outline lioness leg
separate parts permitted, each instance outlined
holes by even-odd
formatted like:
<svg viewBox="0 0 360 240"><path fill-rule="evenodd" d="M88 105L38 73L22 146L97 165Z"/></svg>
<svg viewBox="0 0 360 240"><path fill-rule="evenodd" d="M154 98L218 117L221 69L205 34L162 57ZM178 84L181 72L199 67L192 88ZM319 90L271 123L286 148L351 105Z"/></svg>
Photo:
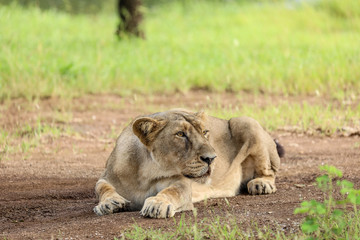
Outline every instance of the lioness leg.
<svg viewBox="0 0 360 240"><path fill-rule="evenodd" d="M261 194L268 194L273 193L276 191L275 180L275 173L270 169L269 169L265 167L267 166L259 164L261 163L261 159L257 157L250 157L249 161L254 161L254 169L253 167L254 175L249 179L243 179L244 184L245 183L247 182L247 189L249 193L250 194L254 195Z"/></svg>
<svg viewBox="0 0 360 240"><path fill-rule="evenodd" d="M262 151L260 150L252 153L251 157L253 158L254 166L254 179L248 182L247 187L249 193L254 195L257 194L268 194L276 192L275 180L276 174L279 168L280 164L280 158L276 146L275 142L269 136L265 141L261 142L261 147Z"/></svg>
<svg viewBox="0 0 360 240"><path fill-rule="evenodd" d="M276 191L275 182L275 176L280 164L280 159L278 155L276 145L274 141L267 132L263 130L259 123L253 119L246 117L242 117L240 118L234 118L230 120L231 130L236 142L242 146L239 153L246 160L241 164L243 169L242 183L248 182L247 185L248 192L251 194L269 194Z"/></svg>
<svg viewBox="0 0 360 240"><path fill-rule="evenodd" d="M251 143L246 142L233 162L221 181L215 184L207 185L197 183L193 183L193 201L196 202L206 198L227 197L235 196L240 190L242 185L247 183L247 189L250 194L268 194L276 192L275 180L276 172L275 167L272 167L273 163L278 163L279 157L277 156L270 158L266 149L261 153L256 151L250 155L246 150Z"/></svg>
<svg viewBox="0 0 360 240"><path fill-rule="evenodd" d="M146 217L157 218L168 218L174 216L176 212L184 211L193 209L193 204L191 200L191 188L190 181L184 178L183 179L172 184L168 187L159 192L156 196L150 197L145 200L143 207L140 214Z"/></svg>
<svg viewBox="0 0 360 240"><path fill-rule="evenodd" d="M192 201L195 202L201 201L205 199L211 198L230 197L234 196L237 194L240 187L240 181L238 180L242 178L241 168L238 160L237 162L233 162L227 172L219 182L208 184L204 184L196 182L192 182Z"/></svg>
<svg viewBox="0 0 360 240"><path fill-rule="evenodd" d="M116 192L114 187L108 182L104 179L100 179L97 183L95 188L96 196L97 194L99 200L99 204L93 209L96 214L100 216L117 212L119 212L126 209L127 204L130 203L130 202L121 196Z"/></svg>

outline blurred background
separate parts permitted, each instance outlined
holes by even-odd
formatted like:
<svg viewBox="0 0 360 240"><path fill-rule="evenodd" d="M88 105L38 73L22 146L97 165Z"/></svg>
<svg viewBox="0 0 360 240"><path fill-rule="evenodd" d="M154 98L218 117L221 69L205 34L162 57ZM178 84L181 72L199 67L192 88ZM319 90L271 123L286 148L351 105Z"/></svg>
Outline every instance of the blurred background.
<svg viewBox="0 0 360 240"><path fill-rule="evenodd" d="M0 100L16 97L34 98L48 96L77 96L89 93L113 93L124 95L136 93L159 93L186 92L192 89L201 89L220 92L240 92L291 95L325 95L335 99L356 98L360 88L360 1L356 0L258 0L198 0L194 1L184 0L161 1L145 0L139 9L144 16L139 28L145 33L145 39L122 35L120 40L115 34L119 19L117 11L117 1L80 0L76 1L62 0L0 0Z"/></svg>
<svg viewBox="0 0 360 240"><path fill-rule="evenodd" d="M80 0L76 1L64 0L1 0L0 3L4 5L8 5L14 3L14 2L19 5L27 7L37 7L43 10L53 9L59 11L61 11L73 14L98 14L105 11L111 14L116 14L116 7L119 0L102 0L104 1L96 0ZM155 6L161 4L168 2L175 1L173 0L168 1L162 0L145 0L141 2L147 7Z"/></svg>

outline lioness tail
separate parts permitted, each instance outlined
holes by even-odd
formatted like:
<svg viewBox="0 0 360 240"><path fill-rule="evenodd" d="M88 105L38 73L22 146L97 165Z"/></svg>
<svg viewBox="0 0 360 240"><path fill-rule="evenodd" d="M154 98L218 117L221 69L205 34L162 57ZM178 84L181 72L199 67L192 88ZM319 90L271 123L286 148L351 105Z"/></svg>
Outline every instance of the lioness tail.
<svg viewBox="0 0 360 240"><path fill-rule="evenodd" d="M278 141L277 139L274 139L274 141L276 145L277 152L280 158L281 158L285 155L285 151L283 147Z"/></svg>

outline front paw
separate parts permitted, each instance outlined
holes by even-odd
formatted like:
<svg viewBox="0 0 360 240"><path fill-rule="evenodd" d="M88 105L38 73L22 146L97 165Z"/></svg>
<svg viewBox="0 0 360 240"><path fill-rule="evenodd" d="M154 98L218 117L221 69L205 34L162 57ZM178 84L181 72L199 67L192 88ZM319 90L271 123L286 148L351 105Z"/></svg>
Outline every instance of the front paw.
<svg viewBox="0 0 360 240"><path fill-rule="evenodd" d="M124 211L127 209L126 208L130 202L119 195L118 196L114 196L107 198L98 204L93 210L98 216L101 216L118 212Z"/></svg>
<svg viewBox="0 0 360 240"><path fill-rule="evenodd" d="M174 206L169 202L166 200L156 196L154 197L150 197L146 199L143 207L141 211L141 215L145 217L156 218L166 218L173 217L175 214Z"/></svg>
<svg viewBox="0 0 360 240"><path fill-rule="evenodd" d="M257 178L252 180L247 184L247 186L249 194L256 195L264 194L268 194L276 192L276 188L274 183L266 179L261 178Z"/></svg>

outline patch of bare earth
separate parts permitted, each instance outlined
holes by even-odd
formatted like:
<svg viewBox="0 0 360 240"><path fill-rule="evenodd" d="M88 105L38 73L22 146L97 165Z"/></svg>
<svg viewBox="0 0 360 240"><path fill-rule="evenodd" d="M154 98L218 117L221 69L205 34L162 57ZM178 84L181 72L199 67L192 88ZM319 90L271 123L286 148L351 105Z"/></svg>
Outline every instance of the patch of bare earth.
<svg viewBox="0 0 360 240"><path fill-rule="evenodd" d="M261 105L268 101L281 102L282 97L247 96L239 97L233 94L214 94L203 92L191 92L185 95L177 94L172 96L128 97L124 98L112 95L99 96L93 95L72 100L46 99L29 103L23 100L14 100L3 103L0 109L0 127L8 132L13 133L22 126L40 121L64 128L70 128L71 132L56 137L42 136L37 145L26 152L17 151L7 152L2 151L2 159L0 163L0 237L10 239L48 239L52 238L83 239L112 239L120 236L124 230L131 228L134 223L144 228L162 228L171 232L174 227L174 219L159 220L143 218L136 212L126 212L100 217L96 216L92 210L97 203L94 192L94 186L104 168L106 160L114 145L116 136L129 121L137 115L177 107L186 107L190 109L206 109L209 105L217 103L239 105L246 101ZM212 216L217 216L236 219L245 229L253 222L257 222L259 226L267 225L271 228L280 227L286 233L297 231L302 217L292 213L302 200L319 199L323 196L313 185L315 179L319 174L318 166L322 164L332 164L344 171L346 179L355 182L358 188L360 184L360 169L358 165L360 160L359 137L329 137L298 135L285 131L271 133L284 145L286 152L277 180L278 191L274 194L265 196L251 196L246 194L226 199L213 199L195 204L198 209L198 220ZM287 101L320 101L312 98L307 99L294 98ZM21 143L21 137L10 141L14 148ZM185 217L189 221L193 221L193 213L187 212ZM178 222L182 214L178 214L174 217Z"/></svg>

